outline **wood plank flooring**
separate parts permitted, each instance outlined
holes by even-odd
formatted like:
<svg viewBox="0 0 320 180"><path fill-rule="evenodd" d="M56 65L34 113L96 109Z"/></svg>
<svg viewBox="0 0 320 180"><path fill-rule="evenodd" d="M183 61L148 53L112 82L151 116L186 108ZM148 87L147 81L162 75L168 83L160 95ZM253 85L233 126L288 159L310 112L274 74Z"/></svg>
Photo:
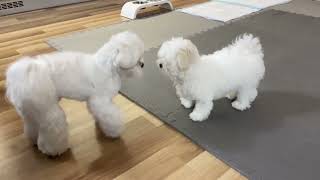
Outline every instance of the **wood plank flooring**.
<svg viewBox="0 0 320 180"><path fill-rule="evenodd" d="M127 20L119 16L121 5L125 2L121 0L94 0L88 2L28 12L0 17L0 179L16 180L23 179L90 179L145 180L162 179L178 179L239 180L244 180L245 178L222 162L190 141L179 133L169 127L127 99L119 95L114 99L115 103L121 107L125 114L126 128L120 139L113 140L103 137L99 131L95 128L93 120L88 112L84 103L68 100L62 100L61 104L67 115L69 126L71 150L60 157L52 159L42 154L32 146L23 134L22 122L12 107L7 102L4 97L5 89L5 72L9 64L21 56L52 52L56 50L44 43L47 38L74 31L106 25L110 25ZM187 6L192 4L204 2L206 0L172 0L173 4L177 7ZM143 16L151 15L154 13L146 12Z"/></svg>

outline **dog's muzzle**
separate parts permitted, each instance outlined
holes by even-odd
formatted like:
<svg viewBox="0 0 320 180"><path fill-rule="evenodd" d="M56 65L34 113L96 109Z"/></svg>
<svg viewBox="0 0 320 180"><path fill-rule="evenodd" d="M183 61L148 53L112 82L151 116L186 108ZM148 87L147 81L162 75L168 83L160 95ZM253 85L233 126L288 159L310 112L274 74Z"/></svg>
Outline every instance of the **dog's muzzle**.
<svg viewBox="0 0 320 180"><path fill-rule="evenodd" d="M159 67L162 68L163 68L163 66L160 62Z"/></svg>

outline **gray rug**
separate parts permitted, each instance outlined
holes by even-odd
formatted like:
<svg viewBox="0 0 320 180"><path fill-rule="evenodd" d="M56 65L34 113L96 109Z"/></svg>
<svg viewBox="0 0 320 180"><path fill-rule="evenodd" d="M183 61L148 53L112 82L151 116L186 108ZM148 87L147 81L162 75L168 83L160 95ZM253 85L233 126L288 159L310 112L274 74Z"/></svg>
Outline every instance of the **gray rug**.
<svg viewBox="0 0 320 180"><path fill-rule="evenodd" d="M216 102L213 112L207 121L200 123L194 123L187 117L191 111L183 108L176 97L175 92L167 78L162 75L155 64L157 49L153 49L146 53L145 58L147 60L145 72L145 76L139 80L125 82L121 92L126 96L178 130L219 158L251 179L282 180L309 180L319 179L320 163L320 85L319 81L320 53L319 48L320 36L315 36L320 30L320 19L278 11L271 10L194 36L190 38L198 47L202 54L210 53L223 47L229 43L238 35L248 31L260 37L265 51L266 76L260 87L260 94L250 110L243 112L235 111L231 106L229 101L225 99Z"/></svg>
<svg viewBox="0 0 320 180"><path fill-rule="evenodd" d="M80 51L90 53L94 52L101 46L114 34L123 31L129 30L134 32L138 34L144 41L147 49L158 46L162 42L175 36L187 36L207 30L218 26L223 24L221 22L213 21L208 20L200 17L194 16L179 12L174 11L169 13L168 13L149 18L141 19L138 20L125 22L111 26L107 26L99 28L76 32L77 33L72 33L58 37L49 39L48 42L49 44L59 50Z"/></svg>

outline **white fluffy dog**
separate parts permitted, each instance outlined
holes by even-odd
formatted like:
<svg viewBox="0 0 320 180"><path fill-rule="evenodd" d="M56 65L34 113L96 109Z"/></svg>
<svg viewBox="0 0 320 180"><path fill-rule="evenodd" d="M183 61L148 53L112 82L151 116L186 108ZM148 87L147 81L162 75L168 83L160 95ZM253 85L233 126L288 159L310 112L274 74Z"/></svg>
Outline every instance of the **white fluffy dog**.
<svg viewBox="0 0 320 180"><path fill-rule="evenodd" d="M158 64L170 78L173 82L182 105L187 108L191 108L195 100L195 107L193 111L189 116L194 121L202 121L208 118L213 107L213 101L225 97L232 99L237 98L231 105L236 109L241 111L250 108L251 103L256 99L259 82L264 78L265 68L263 58L264 55L262 49L259 39L249 34L245 34L239 37L230 45L209 55L200 56L196 47L191 41L181 38L175 38L169 41L163 43L158 53Z"/></svg>
<svg viewBox="0 0 320 180"><path fill-rule="evenodd" d="M143 61L142 56L144 52L144 45L141 39L136 35L130 32L123 32L115 35L94 54L89 54L74 52L60 52L41 55L33 57L26 57L22 58L9 67L6 75L7 97L14 106L24 122L24 131L34 144L37 144L40 151L49 155L59 155L68 149L68 128L64 112L58 103L61 98L68 98L87 102L87 107L94 117L99 128L103 131L106 136L114 137L118 137L122 129L123 125L119 109L113 104L112 99L119 91L121 84L121 78L135 75L140 72L143 65Z"/></svg>

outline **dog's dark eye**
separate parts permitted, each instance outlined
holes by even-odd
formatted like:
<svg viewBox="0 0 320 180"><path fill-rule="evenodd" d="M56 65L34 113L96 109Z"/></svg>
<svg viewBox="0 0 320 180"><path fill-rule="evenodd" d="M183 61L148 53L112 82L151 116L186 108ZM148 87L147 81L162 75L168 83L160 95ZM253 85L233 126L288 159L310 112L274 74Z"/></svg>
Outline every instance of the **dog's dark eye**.
<svg viewBox="0 0 320 180"><path fill-rule="evenodd" d="M164 66L160 63L159 66L161 68Z"/></svg>
<svg viewBox="0 0 320 180"><path fill-rule="evenodd" d="M144 67L144 63L142 62L140 62L140 67L143 68Z"/></svg>

